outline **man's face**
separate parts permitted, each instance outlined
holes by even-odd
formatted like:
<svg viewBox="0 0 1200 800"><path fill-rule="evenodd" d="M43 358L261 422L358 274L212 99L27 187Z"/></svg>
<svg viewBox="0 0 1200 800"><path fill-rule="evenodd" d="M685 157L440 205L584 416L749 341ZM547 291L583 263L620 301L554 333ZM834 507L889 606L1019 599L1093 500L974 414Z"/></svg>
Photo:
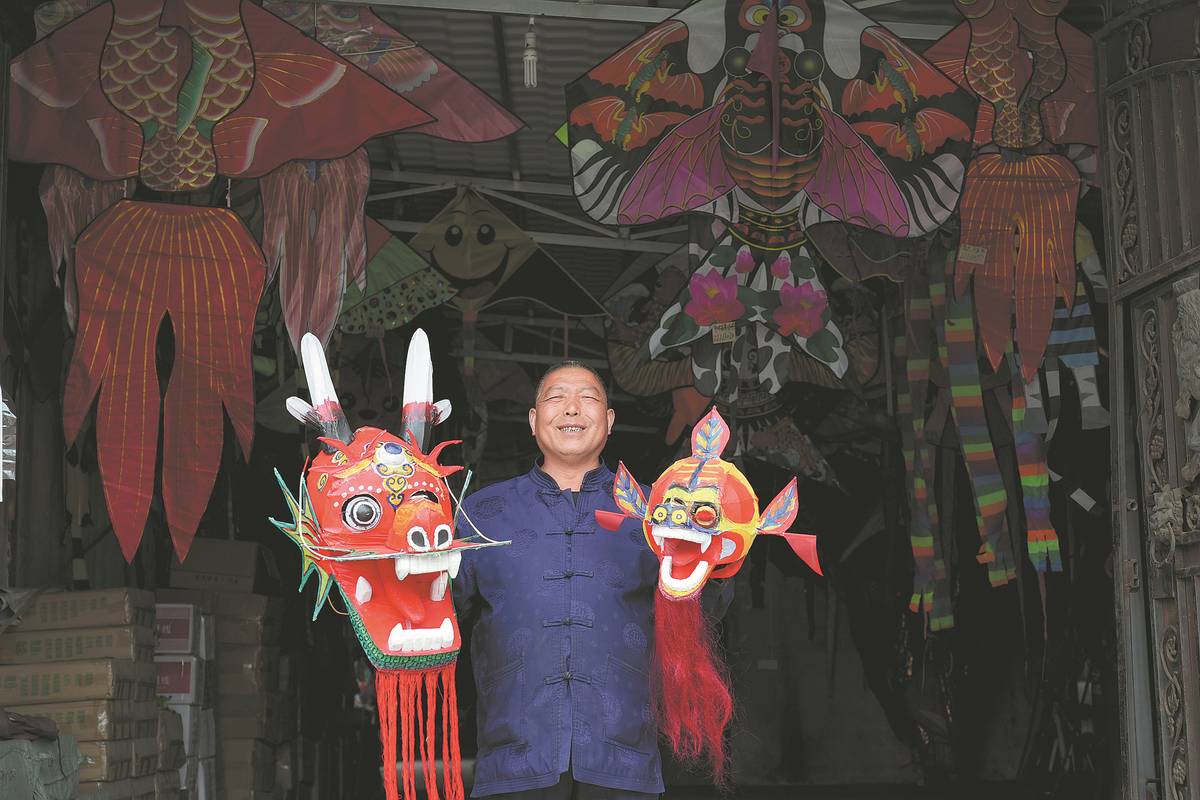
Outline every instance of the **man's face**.
<svg viewBox="0 0 1200 800"><path fill-rule="evenodd" d="M531 429L540 449L546 456L567 459L585 459L598 458L606 442L615 418L614 411L607 408L604 390L595 377L587 370L576 368L564 368L552 373L546 381L529 416Z"/></svg>

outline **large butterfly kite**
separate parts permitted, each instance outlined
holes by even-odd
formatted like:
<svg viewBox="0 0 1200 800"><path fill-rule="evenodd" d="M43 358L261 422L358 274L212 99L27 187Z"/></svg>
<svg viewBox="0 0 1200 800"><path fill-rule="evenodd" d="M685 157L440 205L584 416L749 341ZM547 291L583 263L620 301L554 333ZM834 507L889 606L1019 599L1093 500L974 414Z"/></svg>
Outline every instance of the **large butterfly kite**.
<svg viewBox="0 0 1200 800"><path fill-rule="evenodd" d="M839 0L699 0L652 30L568 86L569 132L576 195L587 213L601 222L626 225L648 223L687 211L707 211L731 223L726 233L706 255L645 345L648 358L702 339L715 327L735 323L738 336L755 336L755 362L737 365L742 373L752 372L772 394L785 381L793 347L800 348L842 376L849 362L819 269L824 258L808 239L807 226L835 221L898 237L917 237L937 228L954 211L962 186L976 101L891 33ZM693 369L700 392L710 397L719 389L721 348L692 347Z"/></svg>

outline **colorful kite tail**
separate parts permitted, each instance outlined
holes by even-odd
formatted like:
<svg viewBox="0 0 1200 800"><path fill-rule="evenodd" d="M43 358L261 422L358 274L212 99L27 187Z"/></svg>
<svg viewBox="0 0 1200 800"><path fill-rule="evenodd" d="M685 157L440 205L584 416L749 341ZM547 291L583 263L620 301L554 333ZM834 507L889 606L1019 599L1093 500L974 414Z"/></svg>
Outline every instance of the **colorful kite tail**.
<svg viewBox="0 0 1200 800"><path fill-rule="evenodd" d="M1038 572L1062 570L1058 537L1050 521L1048 492L1049 475L1044 456L1044 444L1040 435L1027 429L1025 423L1026 403L1023 377L1020 367L1020 355L1010 349L1008 354L1011 364L1013 397L1012 416L1014 440L1020 477L1027 532L1027 543L1029 558Z"/></svg>

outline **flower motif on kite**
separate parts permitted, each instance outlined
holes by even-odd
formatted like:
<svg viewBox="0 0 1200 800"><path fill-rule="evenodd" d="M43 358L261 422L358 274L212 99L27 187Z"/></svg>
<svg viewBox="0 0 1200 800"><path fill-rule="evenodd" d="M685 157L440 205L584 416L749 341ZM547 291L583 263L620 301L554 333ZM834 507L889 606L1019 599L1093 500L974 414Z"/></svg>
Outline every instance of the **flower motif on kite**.
<svg viewBox="0 0 1200 800"><path fill-rule="evenodd" d="M795 478L759 515L757 495L745 477L733 464L719 457L730 439L730 430L714 408L692 429L692 455L674 463L654 482L648 501L622 462L619 467L614 487L614 499L624 514L596 511L599 523L614 531L625 517L642 520L647 541L660 561L659 590L668 600L684 600L695 596L710 577L730 577L738 571L757 534L783 535L796 553L820 575L815 535L786 533L798 510Z"/></svg>
<svg viewBox="0 0 1200 800"><path fill-rule="evenodd" d="M568 86L569 132L577 198L592 217L609 224L638 224L701 208L733 221L739 205L775 214L800 210L803 223L835 219L898 236L919 236L934 229L953 212L961 189L976 101L893 35L839 0L698 0Z"/></svg>
<svg viewBox="0 0 1200 800"><path fill-rule="evenodd" d="M745 311L743 304L738 299L738 285L736 279L722 277L718 270L714 269L702 274L698 272L692 274L689 284L689 289L692 299L685 307L686 313L693 317L698 325L708 325L732 322L738 319Z"/></svg>
<svg viewBox="0 0 1200 800"><path fill-rule="evenodd" d="M828 306L826 291L815 288L810 282L794 286L786 284L780 287L780 305L773 313L773 318L779 326L780 334L786 336L796 333L804 337L810 337L825 325L824 313Z"/></svg>

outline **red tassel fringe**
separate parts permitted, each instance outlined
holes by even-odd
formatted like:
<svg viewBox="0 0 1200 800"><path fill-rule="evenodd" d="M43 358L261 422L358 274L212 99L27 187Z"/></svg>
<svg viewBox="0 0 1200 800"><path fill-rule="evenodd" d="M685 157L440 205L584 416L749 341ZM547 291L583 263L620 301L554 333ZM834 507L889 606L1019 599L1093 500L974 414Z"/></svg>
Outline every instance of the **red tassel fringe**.
<svg viewBox="0 0 1200 800"><path fill-rule="evenodd" d="M724 732L732 717L733 705L729 669L718 654L713 629L703 617L698 596L683 601L669 600L656 591L655 607L656 649L652 685L660 732L667 740L674 754L687 765L711 770L716 785L725 785L728 779L728 754L725 747Z"/></svg>
<svg viewBox="0 0 1200 800"><path fill-rule="evenodd" d="M376 687L383 752L384 779L387 800L399 800L400 794L395 766L400 762L404 799L412 800L416 797L415 763L418 737L428 800L440 800L437 785L436 744L436 713L440 694L442 714L442 739L443 789L446 800L465 800L461 777L461 757L458 745L459 734L457 712L455 677L455 662L434 669L420 671L397 670L376 672ZM423 691L426 702L420 702Z"/></svg>

